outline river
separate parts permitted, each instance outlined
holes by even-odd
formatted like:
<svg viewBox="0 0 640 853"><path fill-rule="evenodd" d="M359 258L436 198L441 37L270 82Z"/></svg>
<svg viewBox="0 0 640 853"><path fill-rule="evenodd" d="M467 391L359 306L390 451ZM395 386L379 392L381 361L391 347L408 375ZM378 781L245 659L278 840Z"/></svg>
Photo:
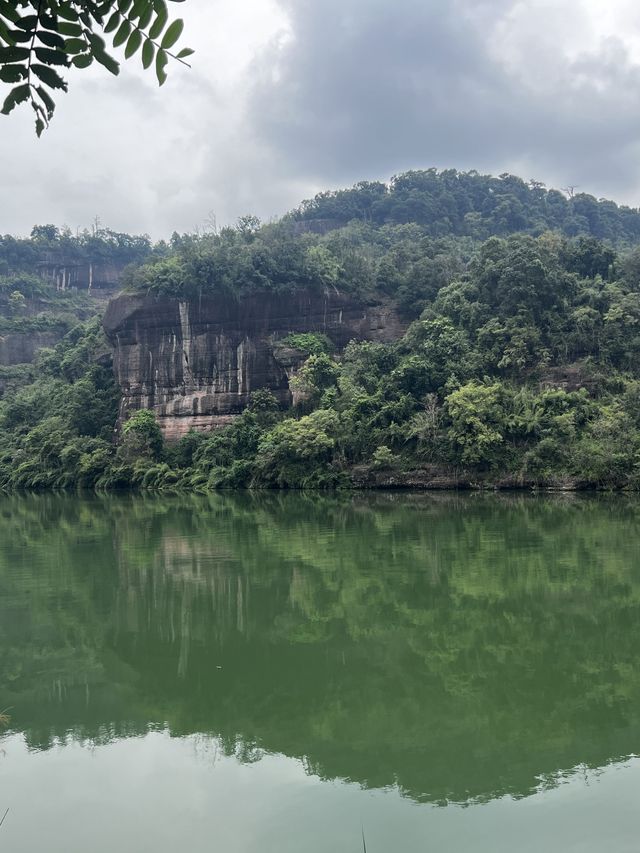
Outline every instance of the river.
<svg viewBox="0 0 640 853"><path fill-rule="evenodd" d="M640 501L630 496L594 496L226 493L207 497L172 497L24 495L0 498L0 708L11 717L0 741L0 826L0 850L9 853L176 853L336 853L374 853L511 853L636 852L639 832L640 730Z"/></svg>

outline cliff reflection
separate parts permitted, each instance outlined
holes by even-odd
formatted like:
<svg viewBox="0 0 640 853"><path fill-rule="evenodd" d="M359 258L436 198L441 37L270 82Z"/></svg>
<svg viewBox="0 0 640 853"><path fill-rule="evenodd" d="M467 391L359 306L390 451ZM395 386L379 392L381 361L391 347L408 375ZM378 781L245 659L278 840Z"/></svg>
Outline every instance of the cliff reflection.
<svg viewBox="0 0 640 853"><path fill-rule="evenodd" d="M194 732L219 736L226 751L251 761L263 750L301 758L311 772L375 787L395 785L415 800L439 802L531 793L541 779L580 764L597 767L640 750L640 565L640 505L627 498L538 498L487 496L320 496L246 494L173 499L28 496L0 501L0 706L12 706L13 721L34 747L46 748L61 738L108 740L166 725L175 737Z"/></svg>

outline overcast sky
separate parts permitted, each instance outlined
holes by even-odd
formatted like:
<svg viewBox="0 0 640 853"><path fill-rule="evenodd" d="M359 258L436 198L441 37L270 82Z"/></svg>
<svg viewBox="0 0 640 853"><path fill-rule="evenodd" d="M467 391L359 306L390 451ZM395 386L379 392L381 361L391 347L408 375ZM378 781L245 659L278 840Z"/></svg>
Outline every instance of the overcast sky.
<svg viewBox="0 0 640 853"><path fill-rule="evenodd" d="M170 66L168 82L159 90L151 73L139 71L139 59L124 63L119 79L93 70L72 74L69 94L60 96L52 127L37 141L27 108L0 119L0 233L27 234L35 222L87 227L97 215L106 227L160 237L197 228L212 218L223 225L248 212L270 220L317 191L374 178L385 179L408 168L451 167L498 173L508 171L558 187L577 185L581 190L637 206L640 202L640 6L631 0L287 0L189 0L172 8L187 21L182 43L196 49L191 70Z"/></svg>

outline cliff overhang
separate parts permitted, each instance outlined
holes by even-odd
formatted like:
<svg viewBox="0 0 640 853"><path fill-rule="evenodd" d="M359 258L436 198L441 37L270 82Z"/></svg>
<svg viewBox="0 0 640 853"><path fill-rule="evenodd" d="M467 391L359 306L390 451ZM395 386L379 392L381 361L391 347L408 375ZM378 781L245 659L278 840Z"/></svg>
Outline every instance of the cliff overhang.
<svg viewBox="0 0 640 853"><path fill-rule="evenodd" d="M114 371L122 392L119 419L121 423L133 411L144 408L154 411L166 439L176 441L192 429L207 431L228 424L245 409L253 391L266 388L273 393L282 408L290 407L292 400L290 381L302 359L283 358L281 342L289 333L318 332L330 338L339 351L351 340L393 341L403 334L405 326L390 301L381 296L364 299L336 292L315 293L301 290L294 293L258 293L238 299L220 296L210 296L191 301L147 295L121 294L109 302L103 323L105 332L114 349Z"/></svg>

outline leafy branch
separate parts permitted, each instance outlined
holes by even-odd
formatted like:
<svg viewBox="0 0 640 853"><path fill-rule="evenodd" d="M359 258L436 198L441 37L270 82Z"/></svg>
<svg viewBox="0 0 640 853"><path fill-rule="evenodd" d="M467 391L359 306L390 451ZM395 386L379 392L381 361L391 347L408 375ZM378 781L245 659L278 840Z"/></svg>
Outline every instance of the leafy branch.
<svg viewBox="0 0 640 853"><path fill-rule="evenodd" d="M194 52L188 48L172 51L182 34L185 25L182 19L170 21L167 0L22 0L0 0L0 82L13 84L0 112L8 116L22 102L29 102L36 113L36 132L39 137L53 116L55 105L51 92L57 89L66 92L68 88L58 69L73 66L82 70L96 61L114 75L119 74L120 64L108 51L103 35L112 35L113 48L123 47L125 60L140 52L143 68L148 69L155 61L155 72L160 86L167 80L166 67L170 58L188 66L186 58Z"/></svg>

